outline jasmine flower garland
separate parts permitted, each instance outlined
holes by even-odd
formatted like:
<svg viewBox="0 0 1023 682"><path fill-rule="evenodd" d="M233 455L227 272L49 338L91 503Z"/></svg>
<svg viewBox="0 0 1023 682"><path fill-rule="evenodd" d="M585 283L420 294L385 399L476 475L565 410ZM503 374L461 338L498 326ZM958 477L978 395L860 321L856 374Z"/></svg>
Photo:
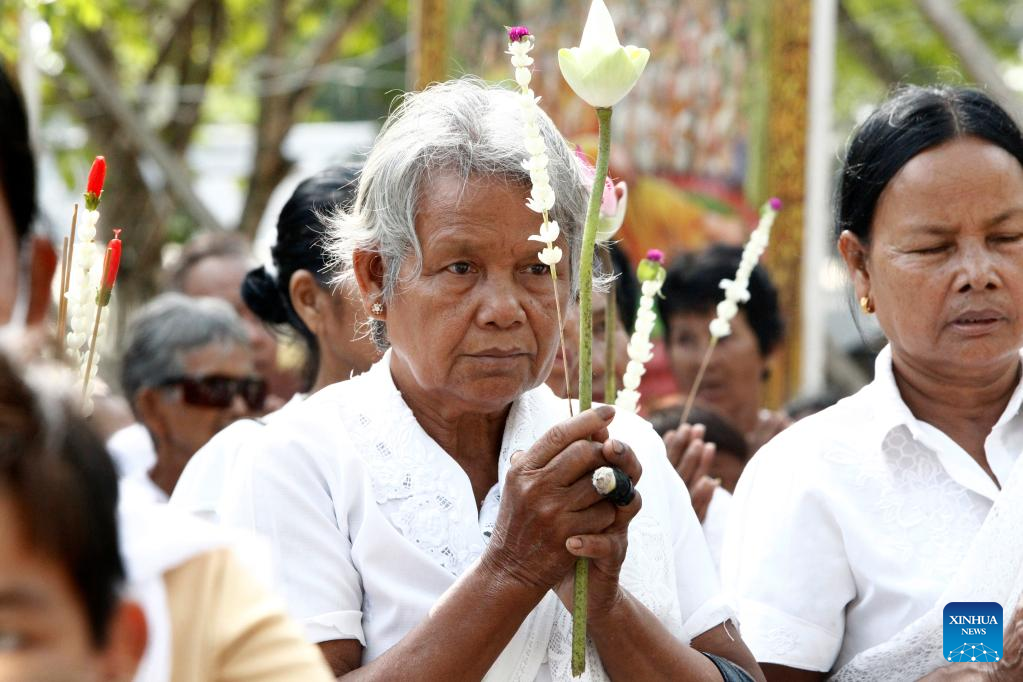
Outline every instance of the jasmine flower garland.
<svg viewBox="0 0 1023 682"><path fill-rule="evenodd" d="M659 250L651 249L644 260L640 263L637 273L641 284L642 293L638 309L634 332L627 347L629 361L623 379L624 388L618 394L615 404L616 408L636 413L640 394L638 390L642 377L645 372L645 364L653 358L653 345L650 338L656 323L656 314L654 310L655 298L659 295L666 277L666 272L662 264L665 255Z"/></svg>
<svg viewBox="0 0 1023 682"><path fill-rule="evenodd" d="M769 243L770 233L776 217L783 205L779 198L771 198L761 209L759 222L746 244L734 279L722 279L719 286L725 291L725 297L716 308L717 316L711 321L709 328L711 339L684 408L681 423L687 420L713 351L719 339L731 334L731 321L737 315L739 304L750 301L749 282L752 272Z"/></svg>
<svg viewBox="0 0 1023 682"><path fill-rule="evenodd" d="M515 70L515 78L520 90L520 102L525 128L525 147L530 157L522 161L523 168L529 172L532 190L526 205L533 211L541 214L543 219L538 234L529 236L529 240L541 242L546 246L537 254L540 261L549 267L555 294L555 303L570 412L572 414L570 383L564 337L564 326L559 299L556 266L563 257L562 249L554 244L560 236L560 228L557 221L551 220L549 213L555 203L555 194L551 185L548 171L549 161L545 143L538 125L539 99L530 88L533 58L528 55L534 45L534 40L527 27L520 26L508 28L509 43L507 54L511 55L511 62Z"/></svg>

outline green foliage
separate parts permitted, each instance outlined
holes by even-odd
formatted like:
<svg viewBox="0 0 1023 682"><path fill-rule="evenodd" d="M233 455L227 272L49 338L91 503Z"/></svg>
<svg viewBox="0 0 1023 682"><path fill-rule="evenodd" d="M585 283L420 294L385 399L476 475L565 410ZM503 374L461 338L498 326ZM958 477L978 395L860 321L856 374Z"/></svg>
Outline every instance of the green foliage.
<svg viewBox="0 0 1023 682"><path fill-rule="evenodd" d="M894 68L902 83L962 83L967 81L960 62L937 33L931 27L913 0L840 0L855 22L872 40L877 50ZM995 57L1007 65L1020 64L1020 46L1023 39L1023 3L998 0L961 0L954 3L980 34ZM848 39L844 37L840 40L837 55L836 91L836 112L841 129L847 129L855 121L857 109L877 103L894 84L883 81L860 58Z"/></svg>

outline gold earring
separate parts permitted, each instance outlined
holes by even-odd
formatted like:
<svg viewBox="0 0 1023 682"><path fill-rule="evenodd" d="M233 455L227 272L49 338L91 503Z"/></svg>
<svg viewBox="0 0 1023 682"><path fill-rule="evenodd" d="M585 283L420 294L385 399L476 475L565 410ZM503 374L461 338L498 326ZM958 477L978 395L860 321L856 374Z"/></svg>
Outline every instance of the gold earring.
<svg viewBox="0 0 1023 682"><path fill-rule="evenodd" d="M371 312L375 315L382 315L384 311L384 306L379 302L375 302L371 307Z"/></svg>
<svg viewBox="0 0 1023 682"><path fill-rule="evenodd" d="M859 299L859 303L862 311L866 314L871 314L875 312L875 308L872 302L869 297L865 296Z"/></svg>

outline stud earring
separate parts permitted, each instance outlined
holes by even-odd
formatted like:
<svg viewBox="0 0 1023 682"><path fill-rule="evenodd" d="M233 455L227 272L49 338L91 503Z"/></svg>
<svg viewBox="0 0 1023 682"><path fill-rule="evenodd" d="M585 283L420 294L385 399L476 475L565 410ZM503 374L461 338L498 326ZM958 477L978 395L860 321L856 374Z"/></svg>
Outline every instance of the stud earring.
<svg viewBox="0 0 1023 682"><path fill-rule="evenodd" d="M384 311L384 306L380 302L376 302L371 306L371 310L372 314L377 315L382 315Z"/></svg>
<svg viewBox="0 0 1023 682"><path fill-rule="evenodd" d="M875 307L869 297L865 296L860 298L859 303L862 311L866 314L871 314L875 311Z"/></svg>

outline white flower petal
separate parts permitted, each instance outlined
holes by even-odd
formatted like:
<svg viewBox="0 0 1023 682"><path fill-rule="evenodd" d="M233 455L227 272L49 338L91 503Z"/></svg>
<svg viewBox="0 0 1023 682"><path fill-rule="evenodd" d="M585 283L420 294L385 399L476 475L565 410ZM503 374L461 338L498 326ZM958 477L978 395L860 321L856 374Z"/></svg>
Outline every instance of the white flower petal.
<svg viewBox="0 0 1023 682"><path fill-rule="evenodd" d="M555 246L545 248L537 254L541 262L547 265L552 266L560 262L562 258L562 251L560 247Z"/></svg>
<svg viewBox="0 0 1023 682"><path fill-rule="evenodd" d="M731 328L729 322L716 318L709 324L709 330L713 338L721 338L731 334Z"/></svg>
<svg viewBox="0 0 1023 682"><path fill-rule="evenodd" d="M593 0L590 7L580 42L580 47L585 48L593 46L600 47L620 46L613 20L603 0Z"/></svg>

